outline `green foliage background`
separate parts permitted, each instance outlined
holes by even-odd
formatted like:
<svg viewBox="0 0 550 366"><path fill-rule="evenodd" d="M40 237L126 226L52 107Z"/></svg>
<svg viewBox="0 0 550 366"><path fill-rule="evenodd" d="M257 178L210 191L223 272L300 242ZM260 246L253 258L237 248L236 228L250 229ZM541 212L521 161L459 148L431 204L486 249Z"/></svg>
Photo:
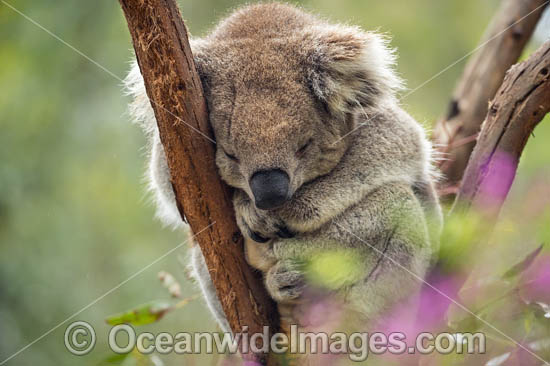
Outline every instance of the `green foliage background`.
<svg viewBox="0 0 550 366"><path fill-rule="evenodd" d="M119 81L5 5L0 3L0 362L113 288L183 241L186 236L163 228L156 222L143 185L145 141L137 127L130 124L124 110L129 99L123 95ZM298 3L328 18L390 33L399 52L399 70L411 90L473 49L498 5L498 0L416 1L311 0ZM51 1L9 0L10 4L122 79L132 56L130 38L117 1ZM168 297L155 275L161 269L170 271L182 282L184 297L199 291L185 278L180 261L186 255L184 247L160 261L74 317L94 324L98 337L96 349L87 356L77 357L68 353L63 346L64 324L11 360L7 365L26 365L95 364L107 355L106 341L109 327L104 320L107 316L153 299ZM509 264L542 241L550 242L548 202L550 198L550 125L547 120L537 130L527 147L507 210L511 222L528 221L506 238L510 244L498 250ZM465 65L462 61L403 101L407 109L428 128L444 111L455 82ZM191 34L200 36L239 2L222 0L191 0L179 3ZM196 300L176 313L168 314L164 321L142 328L155 331L203 331L216 329L202 301ZM192 355L177 359L177 364L212 364L214 357ZM170 364L176 364L173 354L162 357Z"/></svg>

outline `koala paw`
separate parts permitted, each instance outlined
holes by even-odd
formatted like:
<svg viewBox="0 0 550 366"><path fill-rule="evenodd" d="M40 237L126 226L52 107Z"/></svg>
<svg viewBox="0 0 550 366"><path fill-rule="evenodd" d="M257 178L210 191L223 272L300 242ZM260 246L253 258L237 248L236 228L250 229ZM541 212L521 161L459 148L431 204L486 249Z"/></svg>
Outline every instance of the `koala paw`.
<svg viewBox="0 0 550 366"><path fill-rule="evenodd" d="M289 260L278 261L267 273L265 281L267 290L275 301L280 302L289 302L300 297L305 289L306 283L300 263Z"/></svg>
<svg viewBox="0 0 550 366"><path fill-rule="evenodd" d="M234 200L234 204L236 215L238 225L244 235L259 243L265 243L274 238L280 238L287 239L296 236L286 225L278 215L273 212L260 210L256 208L251 200L243 192L236 195Z"/></svg>

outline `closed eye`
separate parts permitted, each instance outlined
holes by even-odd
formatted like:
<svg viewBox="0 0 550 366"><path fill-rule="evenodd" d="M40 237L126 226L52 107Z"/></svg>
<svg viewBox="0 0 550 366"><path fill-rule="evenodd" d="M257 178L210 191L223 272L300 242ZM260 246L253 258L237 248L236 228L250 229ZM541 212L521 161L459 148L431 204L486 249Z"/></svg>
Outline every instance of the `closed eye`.
<svg viewBox="0 0 550 366"><path fill-rule="evenodd" d="M236 156L231 154L224 150L223 150L226 156L231 160L238 163L239 161L239 160Z"/></svg>
<svg viewBox="0 0 550 366"><path fill-rule="evenodd" d="M312 143L312 139L310 139L296 151L296 156L298 156L298 157L303 155L307 149L311 144Z"/></svg>

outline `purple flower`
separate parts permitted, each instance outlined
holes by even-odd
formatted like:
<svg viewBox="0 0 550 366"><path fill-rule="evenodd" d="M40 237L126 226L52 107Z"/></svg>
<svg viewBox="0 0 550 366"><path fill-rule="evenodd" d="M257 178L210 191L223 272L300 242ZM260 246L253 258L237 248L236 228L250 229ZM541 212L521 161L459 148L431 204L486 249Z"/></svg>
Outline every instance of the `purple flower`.
<svg viewBox="0 0 550 366"><path fill-rule="evenodd" d="M535 261L521 276L520 289L520 295L522 299L528 303L537 302L548 304L550 304L550 255L546 255L538 258Z"/></svg>
<svg viewBox="0 0 550 366"><path fill-rule="evenodd" d="M518 162L516 158L505 152L501 151L496 151L482 167L483 177L479 189L479 196L478 203L482 211L488 209L490 210L495 207L499 207L505 199L510 189L516 173Z"/></svg>

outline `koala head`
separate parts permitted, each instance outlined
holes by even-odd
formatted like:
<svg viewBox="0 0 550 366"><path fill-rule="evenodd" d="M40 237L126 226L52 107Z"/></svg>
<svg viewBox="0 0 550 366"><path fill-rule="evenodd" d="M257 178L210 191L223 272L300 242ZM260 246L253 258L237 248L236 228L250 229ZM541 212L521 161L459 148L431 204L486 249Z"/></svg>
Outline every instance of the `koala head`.
<svg viewBox="0 0 550 366"><path fill-rule="evenodd" d="M271 3L244 8L223 21L208 37L193 42L192 47L207 99L210 119L217 145L216 161L222 178L231 186L244 190L259 209L273 209L282 205L304 184L326 174L336 167L343 156L351 140L343 137L355 128L358 113L374 113L385 100L392 99L401 83L392 70L393 57L383 38L377 34L364 32L352 27L329 25L291 6Z"/></svg>

